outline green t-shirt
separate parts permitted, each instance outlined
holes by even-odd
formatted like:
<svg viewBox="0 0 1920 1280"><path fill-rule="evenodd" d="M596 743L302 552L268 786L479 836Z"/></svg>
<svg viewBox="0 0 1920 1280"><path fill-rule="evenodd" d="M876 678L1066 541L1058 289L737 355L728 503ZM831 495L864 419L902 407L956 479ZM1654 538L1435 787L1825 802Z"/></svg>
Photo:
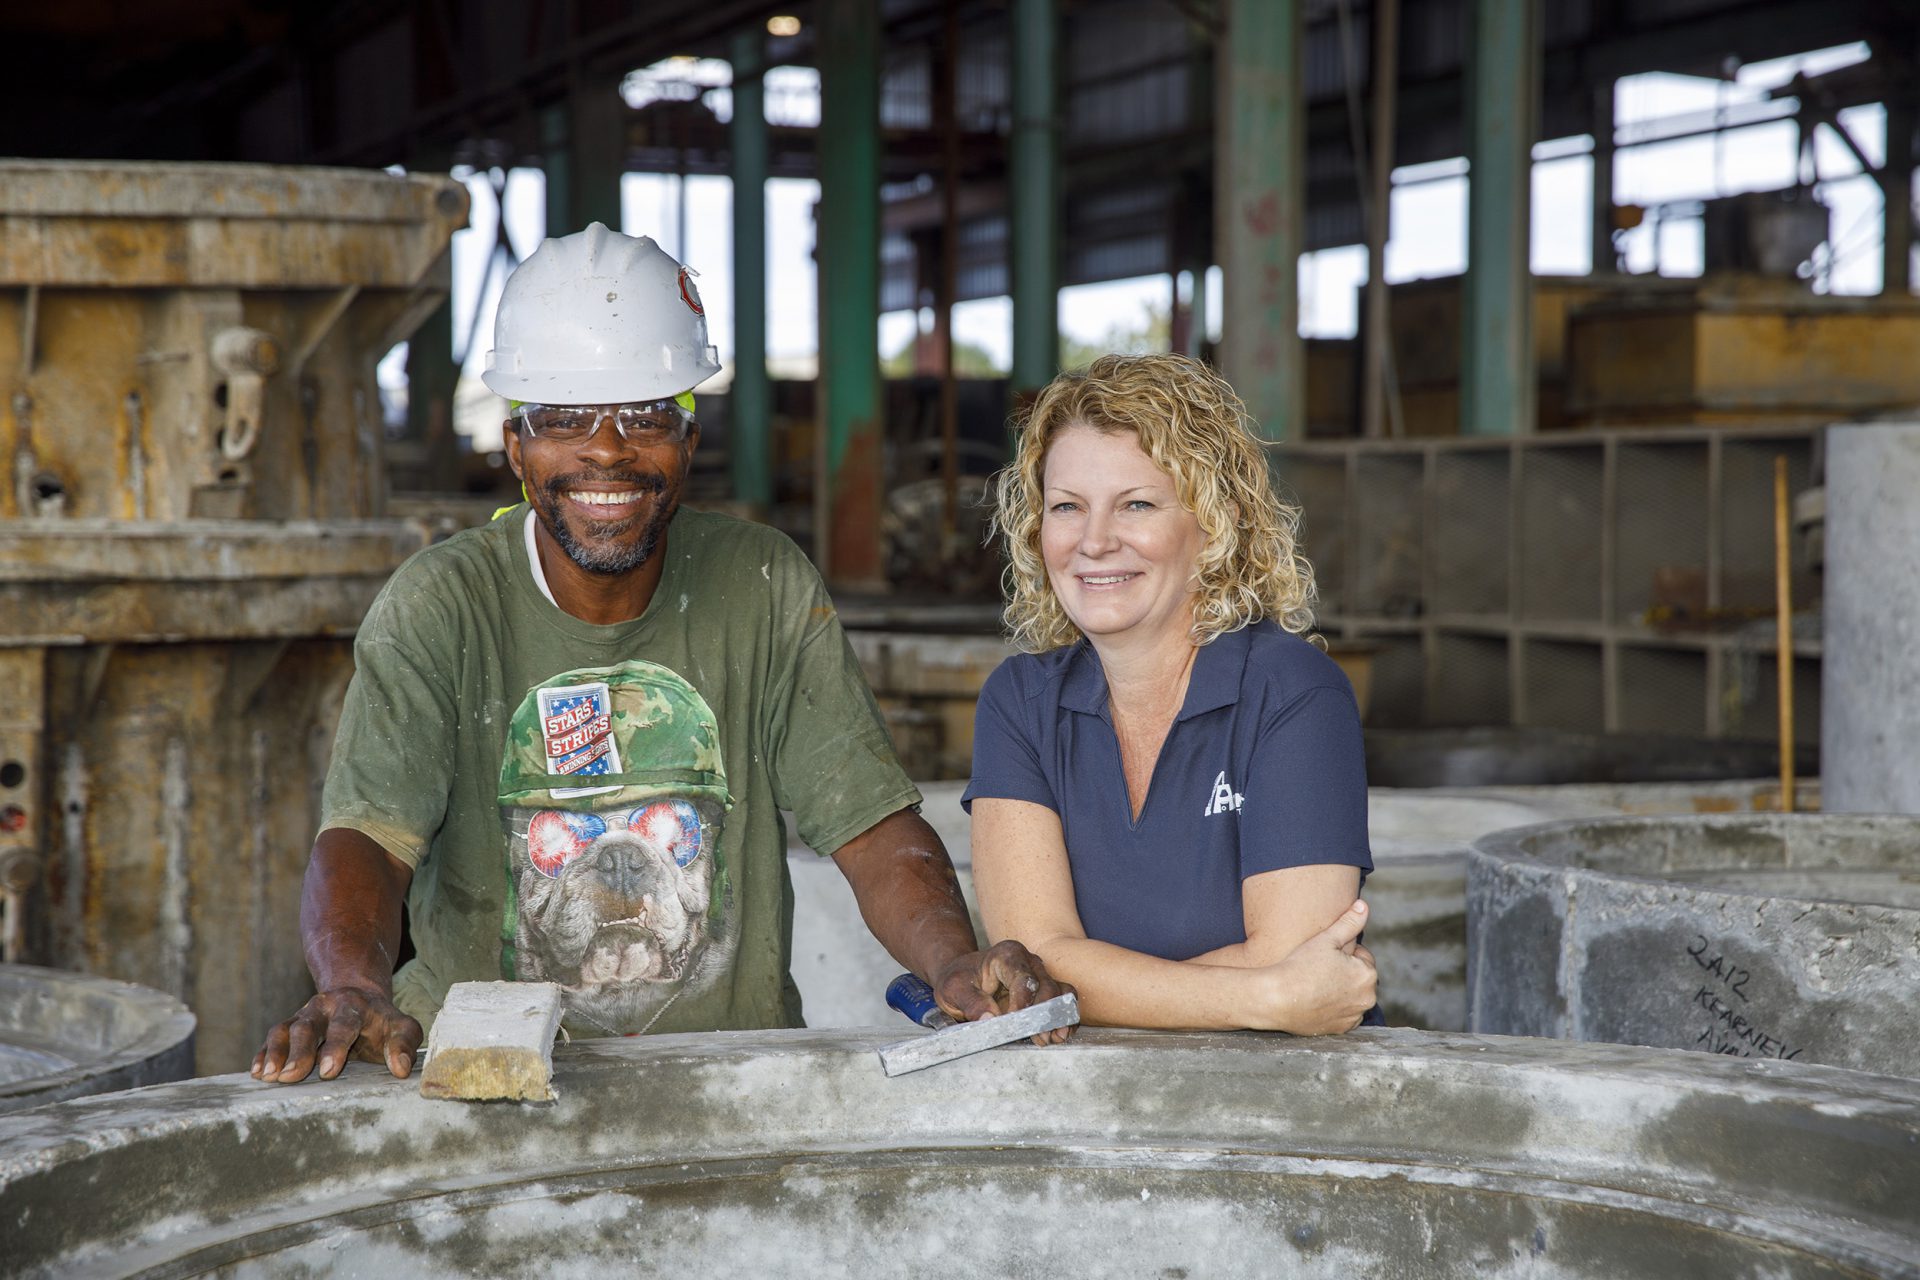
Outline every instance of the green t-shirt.
<svg viewBox="0 0 1920 1280"><path fill-rule="evenodd" d="M415 870L407 902L416 956L395 977L396 1004L428 1023L454 981L501 979L503 917L512 935L508 826L499 802L508 723L538 687L580 670L652 663L685 681L711 711L732 803L707 846L713 897L696 964L675 966L669 1002L651 1001L639 1026L595 1026L568 1019L572 1031L678 1031L800 1026L800 1000L788 973L793 895L785 864L786 829L779 810L791 810L801 838L824 855L921 797L895 759L886 729L818 574L788 538L763 526L683 508L670 525L661 582L642 617L609 627L586 623L556 608L535 586L524 535L528 510L520 508L422 551L404 563L371 607L355 642L355 664L324 793L321 826L357 829ZM527 856L526 810L520 810L520 852Z"/></svg>

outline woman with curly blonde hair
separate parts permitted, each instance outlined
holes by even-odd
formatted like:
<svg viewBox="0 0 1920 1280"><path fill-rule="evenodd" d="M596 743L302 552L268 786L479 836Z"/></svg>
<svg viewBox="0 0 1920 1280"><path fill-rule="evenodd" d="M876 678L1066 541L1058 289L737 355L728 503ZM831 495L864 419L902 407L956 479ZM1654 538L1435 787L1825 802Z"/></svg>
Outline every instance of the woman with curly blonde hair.
<svg viewBox="0 0 1920 1280"><path fill-rule="evenodd" d="M1312 623L1313 572L1297 548L1298 511L1275 496L1264 452L1233 389L1201 363L1177 355L1107 356L1054 380L1030 407L1013 462L997 477L995 527L1008 546L1006 622L1021 649L986 681L977 710L972 779L963 798L972 815L973 871L989 936L1022 939L1058 980L1075 986L1088 1022L1142 1027L1255 1028L1321 1035L1374 1020L1375 965L1359 939L1367 907L1357 896L1370 860L1361 733L1353 692L1338 667L1302 635Z"/></svg>

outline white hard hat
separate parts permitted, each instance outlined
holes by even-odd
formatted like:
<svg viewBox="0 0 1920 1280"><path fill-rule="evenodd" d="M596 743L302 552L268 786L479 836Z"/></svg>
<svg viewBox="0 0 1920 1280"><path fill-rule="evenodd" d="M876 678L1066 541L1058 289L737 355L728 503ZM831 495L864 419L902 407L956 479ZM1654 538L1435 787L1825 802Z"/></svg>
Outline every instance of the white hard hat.
<svg viewBox="0 0 1920 1280"><path fill-rule="evenodd" d="M705 315L690 272L649 238L621 235L596 222L580 233L547 240L507 278L496 316L494 342L482 380L490 390L511 400L548 404L605 404L663 399L687 392L720 370L716 347L709 344Z"/></svg>

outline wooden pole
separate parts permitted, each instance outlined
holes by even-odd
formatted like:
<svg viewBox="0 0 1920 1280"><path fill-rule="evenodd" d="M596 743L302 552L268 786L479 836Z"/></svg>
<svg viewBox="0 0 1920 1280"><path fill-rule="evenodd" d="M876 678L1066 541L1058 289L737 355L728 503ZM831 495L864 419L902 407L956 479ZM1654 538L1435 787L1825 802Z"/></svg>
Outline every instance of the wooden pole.
<svg viewBox="0 0 1920 1280"><path fill-rule="evenodd" d="M1794 812L1795 801L1793 691L1793 654L1788 457L1776 454L1774 466L1775 561L1777 606L1777 658L1780 758L1781 812Z"/></svg>

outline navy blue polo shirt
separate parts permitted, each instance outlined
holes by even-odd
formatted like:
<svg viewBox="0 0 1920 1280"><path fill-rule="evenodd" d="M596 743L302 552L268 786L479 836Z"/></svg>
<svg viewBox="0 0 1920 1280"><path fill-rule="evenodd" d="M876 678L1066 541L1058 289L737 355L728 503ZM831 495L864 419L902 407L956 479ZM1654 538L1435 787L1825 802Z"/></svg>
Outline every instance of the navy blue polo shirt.
<svg viewBox="0 0 1920 1280"><path fill-rule="evenodd" d="M977 705L972 777L961 802L1000 797L1045 805L1060 816L1080 919L1088 937L1166 959L1181 960L1245 940L1240 887L1245 877L1280 868L1331 862L1371 870L1363 745L1359 714L1350 685L1336 664L1314 645L1265 621L1220 636L1197 651L1183 705L1163 744L1138 821L1133 820L1101 663L1089 643L1008 659L987 679Z"/></svg>

